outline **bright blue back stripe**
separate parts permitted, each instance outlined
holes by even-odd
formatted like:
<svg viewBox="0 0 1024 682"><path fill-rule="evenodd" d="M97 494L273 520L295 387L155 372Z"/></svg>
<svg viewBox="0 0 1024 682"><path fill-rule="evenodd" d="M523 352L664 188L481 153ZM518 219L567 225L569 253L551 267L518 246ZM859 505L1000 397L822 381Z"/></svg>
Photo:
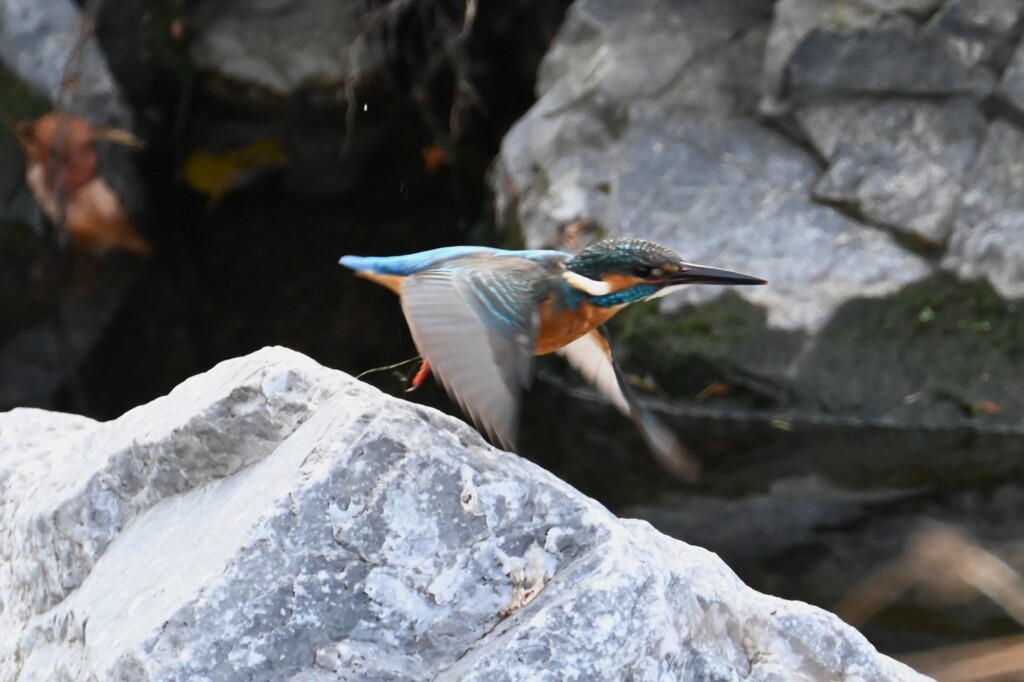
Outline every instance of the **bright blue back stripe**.
<svg viewBox="0 0 1024 682"><path fill-rule="evenodd" d="M343 266L359 271L369 271L379 274L404 276L436 267L446 261L468 256L488 253L537 260L557 255L562 257L570 255L550 250L516 250L512 251L483 246L453 246L439 248L417 253L397 256L367 257L348 255L342 257L339 262Z"/></svg>

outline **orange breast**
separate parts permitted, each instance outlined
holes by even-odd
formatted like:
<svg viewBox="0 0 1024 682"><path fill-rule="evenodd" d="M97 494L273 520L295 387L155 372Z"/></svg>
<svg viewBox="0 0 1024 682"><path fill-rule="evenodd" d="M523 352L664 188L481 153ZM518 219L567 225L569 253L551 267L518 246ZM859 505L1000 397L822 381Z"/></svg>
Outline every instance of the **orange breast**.
<svg viewBox="0 0 1024 682"><path fill-rule="evenodd" d="M542 355L554 352L596 328L614 316L624 305L605 308L582 303L578 308L555 311L552 301L548 300L541 305L540 327L535 354Z"/></svg>

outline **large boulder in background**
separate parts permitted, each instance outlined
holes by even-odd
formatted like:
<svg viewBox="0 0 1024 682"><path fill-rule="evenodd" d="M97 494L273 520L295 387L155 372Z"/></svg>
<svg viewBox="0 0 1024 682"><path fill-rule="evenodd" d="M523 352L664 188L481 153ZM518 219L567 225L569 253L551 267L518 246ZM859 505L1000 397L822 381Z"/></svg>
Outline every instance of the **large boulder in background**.
<svg viewBox="0 0 1024 682"><path fill-rule="evenodd" d="M193 32L187 48L192 61L198 69L252 88L259 88L278 96L314 90L337 91L362 78L378 77L386 65L383 45L376 38L380 32L369 32L366 6L363 2L292 0L232 0L228 2L193 3L188 10L187 20Z"/></svg>
<svg viewBox="0 0 1024 682"><path fill-rule="evenodd" d="M661 379L677 407L716 380L732 385L722 405L765 407L798 420L839 417L904 425L953 424L1024 428L1024 396L1015 388L1024 377L1024 336L1014 299L1024 296L1024 279L1019 266L1019 167L1017 118L999 114L1014 106L1024 5L1016 1L926 0L836 3L825 0L694 0L686 3L649 0L625 10L613 0L578 0L542 66L536 106L506 135L492 178L499 213L532 247L571 246L579 233L564 227L585 218L584 240L627 234L662 241L692 261L739 270L772 280L767 288L697 288L660 303L661 318L633 309L617 322L625 366Z"/></svg>
<svg viewBox="0 0 1024 682"><path fill-rule="evenodd" d="M622 520L526 460L490 448L466 425L438 413L396 400L294 352L276 347L225 363L109 423L26 409L0 415L0 604L0 679L9 680L451 679L456 680L583 679L924 680L873 649L857 632L820 609L759 594L744 586L715 555L660 535L644 522Z"/></svg>

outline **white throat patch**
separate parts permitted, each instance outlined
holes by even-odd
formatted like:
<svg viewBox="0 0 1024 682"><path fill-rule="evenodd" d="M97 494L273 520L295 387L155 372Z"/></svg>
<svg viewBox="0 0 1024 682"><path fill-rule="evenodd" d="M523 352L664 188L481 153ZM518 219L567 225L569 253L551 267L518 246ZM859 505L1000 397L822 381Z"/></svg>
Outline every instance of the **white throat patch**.
<svg viewBox="0 0 1024 682"><path fill-rule="evenodd" d="M665 287L659 290L653 294L647 297L645 300L651 300L662 297L671 293L679 290L685 287L685 284L678 284Z"/></svg>
<svg viewBox="0 0 1024 682"><path fill-rule="evenodd" d="M593 296L603 296L612 293L611 287L607 282L595 280L586 277L572 271L567 270L560 275L574 288Z"/></svg>

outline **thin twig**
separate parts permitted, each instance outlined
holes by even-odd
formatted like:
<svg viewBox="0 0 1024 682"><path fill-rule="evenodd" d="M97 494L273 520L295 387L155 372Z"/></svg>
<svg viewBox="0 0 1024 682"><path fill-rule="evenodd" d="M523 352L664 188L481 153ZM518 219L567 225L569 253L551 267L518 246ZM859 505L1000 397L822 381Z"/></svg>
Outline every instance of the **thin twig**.
<svg viewBox="0 0 1024 682"><path fill-rule="evenodd" d="M386 366L378 367L369 369L355 376L355 379L361 380L363 377L380 372L397 369L422 360L422 356L418 355L417 356L401 362Z"/></svg>
<svg viewBox="0 0 1024 682"><path fill-rule="evenodd" d="M51 142L45 171L48 180L55 191L57 214L53 220L57 237L58 298L54 322L58 353L66 374L68 386L76 409L82 412L88 411L85 389L78 372L77 354L72 333L64 312L63 302L67 299L70 286L73 261L65 248L67 231L64 223L67 197L65 188L59 180L58 172L67 132L65 125L59 125ZM96 18L105 0L89 0L82 13L82 21L77 38L66 60L59 93L53 109L59 113L67 108L67 98L73 94L77 88L83 64L84 53L89 40L95 34Z"/></svg>
<svg viewBox="0 0 1024 682"><path fill-rule="evenodd" d="M84 53L89 40L95 33L96 19L105 0L88 0L82 13L82 22L75 42L70 51L66 61L57 100L54 104L55 111L62 111L66 109L66 97L74 93L77 88L82 68Z"/></svg>

